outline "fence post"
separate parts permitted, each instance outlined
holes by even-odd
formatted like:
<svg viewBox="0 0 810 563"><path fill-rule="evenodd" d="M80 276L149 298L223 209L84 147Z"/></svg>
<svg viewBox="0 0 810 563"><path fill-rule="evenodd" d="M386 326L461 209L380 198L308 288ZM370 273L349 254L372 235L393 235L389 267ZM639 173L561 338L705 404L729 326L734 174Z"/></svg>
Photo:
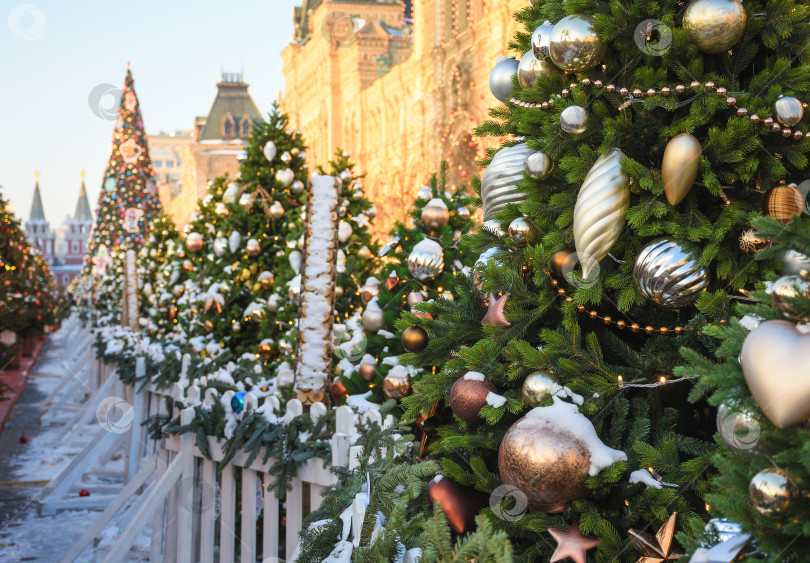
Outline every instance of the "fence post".
<svg viewBox="0 0 810 563"><path fill-rule="evenodd" d="M130 428L130 438L127 459L127 469L126 482L130 482L138 471L140 463L141 441L141 423L143 422L144 398L144 392L138 392L137 387L138 381L146 375L145 358L140 356L136 358L136 370L135 368L136 381L132 389L134 395L133 402L134 416L132 424Z"/></svg>
<svg viewBox="0 0 810 563"><path fill-rule="evenodd" d="M182 460L182 474L180 484L178 488L177 533L177 554L176 559L177 563L191 563L192 559L193 547L195 543L193 533L193 516L195 484L194 473L194 434L186 432L180 437ZM181 424L186 425L192 423L194 416L194 408L186 408L181 411Z"/></svg>

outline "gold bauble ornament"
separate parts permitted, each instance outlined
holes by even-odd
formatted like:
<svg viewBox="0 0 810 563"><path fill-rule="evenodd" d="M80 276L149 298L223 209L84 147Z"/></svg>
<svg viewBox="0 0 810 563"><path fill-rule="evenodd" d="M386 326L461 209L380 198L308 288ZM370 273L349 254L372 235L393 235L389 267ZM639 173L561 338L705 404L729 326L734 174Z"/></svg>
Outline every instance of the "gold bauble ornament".
<svg viewBox="0 0 810 563"><path fill-rule="evenodd" d="M174 287L172 293L175 298L179 299L184 294L185 288L184 286L180 285Z"/></svg>
<svg viewBox="0 0 810 563"><path fill-rule="evenodd" d="M748 334L744 340L740 356L740 360L747 385L759 408L776 427L783 428L807 420L810 416L810 334L804 334L791 322L779 320L770 320L761 323Z"/></svg>
<svg viewBox="0 0 810 563"><path fill-rule="evenodd" d="M778 468L770 468L759 472L750 480L749 493L753 506L762 514L770 517L778 517L790 509L793 492L790 477L786 472Z"/></svg>
<svg viewBox="0 0 810 563"><path fill-rule="evenodd" d="M535 230L533 226L522 217L518 217L511 222L508 229L510 239L517 245L524 246L532 242L535 234Z"/></svg>
<svg viewBox="0 0 810 563"><path fill-rule="evenodd" d="M774 104L774 112L777 119L780 123L786 126L791 127L797 124L802 120L804 107L801 101L796 98L789 96L780 96Z"/></svg>
<svg viewBox="0 0 810 563"><path fill-rule="evenodd" d="M792 305L785 300L790 299L800 296L810 297L810 282L800 276L782 276L774 282L770 295L772 303L786 318L794 320L800 320L800 315Z"/></svg>
<svg viewBox="0 0 810 563"><path fill-rule="evenodd" d="M282 205L278 201L274 201L269 208L269 213L270 217L276 220L280 218L284 215L284 209Z"/></svg>
<svg viewBox="0 0 810 563"><path fill-rule="evenodd" d="M802 213L804 206L804 198L797 188L796 184L784 184L784 183L772 188L767 192L763 198L762 205L764 212L771 217L785 224L790 223L794 215Z"/></svg>
<svg viewBox="0 0 810 563"><path fill-rule="evenodd" d="M386 376L383 381L383 391L386 396L391 399L400 399L406 396L411 391L411 382L407 373L404 369L400 370L396 370L396 367L402 367L400 366L395 366ZM405 373L400 373L401 370Z"/></svg>
<svg viewBox="0 0 810 563"><path fill-rule="evenodd" d="M525 162L525 169L527 174L534 179L542 179L548 176L551 172L553 170L554 164L550 157L544 153L539 151L533 153L528 156Z"/></svg>
<svg viewBox="0 0 810 563"><path fill-rule="evenodd" d="M538 371L527 376L522 387L522 394L524 401L533 407L538 406L548 400L559 386L554 379L553 374L547 371Z"/></svg>
<svg viewBox="0 0 810 563"><path fill-rule="evenodd" d="M605 51L605 45L597 36L592 17L585 15L575 14L564 18L554 25L549 42L549 57L556 66L566 71L573 72L580 72L588 70L596 66L601 60Z"/></svg>
<svg viewBox="0 0 810 563"><path fill-rule="evenodd" d="M357 252L357 257L362 261L367 261L371 259L373 255L368 246L363 245Z"/></svg>
<svg viewBox="0 0 810 563"><path fill-rule="evenodd" d="M569 266L567 265L573 260L569 260L574 252L566 249L564 249L554 253L551 258L550 267L553 274L557 277L561 278L570 270L571 266L575 266L575 262Z"/></svg>
<svg viewBox="0 0 810 563"><path fill-rule="evenodd" d="M258 353L263 360L267 361L271 361L277 357L278 355L271 342L263 342L259 344Z"/></svg>
<svg viewBox="0 0 810 563"><path fill-rule="evenodd" d="M598 269L598 263L605 258L621 234L626 221L625 215L629 207L630 198L629 177L621 168L621 159L624 155L620 149L612 149L596 161L588 173L578 194L574 210L573 227L576 249L582 268L584 279L589 279L592 272Z"/></svg>
<svg viewBox="0 0 810 563"><path fill-rule="evenodd" d="M196 252L200 251L203 247L204 241L203 235L197 232L192 232L187 235L186 241L186 248L191 252Z"/></svg>
<svg viewBox="0 0 810 563"><path fill-rule="evenodd" d="M205 331L211 333L214 329L214 324L212 321L208 320L203 324Z"/></svg>
<svg viewBox="0 0 810 563"><path fill-rule="evenodd" d="M693 0L689 5L684 13L682 25L692 41L702 53L719 54L732 48L742 37L745 31L747 17L743 4L738 0Z"/></svg>
<svg viewBox="0 0 810 563"><path fill-rule="evenodd" d="M183 268L185 271L190 272L194 270L195 269L193 263L187 260L183 262Z"/></svg>
<svg viewBox="0 0 810 563"><path fill-rule="evenodd" d="M266 290L271 288L274 283L274 277L272 273L268 271L262 271L258 277L258 281L262 289Z"/></svg>
<svg viewBox="0 0 810 563"><path fill-rule="evenodd" d="M401 342L403 346L407 351L415 353L423 351L428 346L428 335L425 330L418 326L411 326L404 331L401 338Z"/></svg>
<svg viewBox="0 0 810 563"><path fill-rule="evenodd" d="M471 423L480 421L480 409L486 404L489 393L494 393L498 390L492 381L479 372L469 372L455 381L451 388L449 396L449 405L455 415L467 422Z"/></svg>
<svg viewBox="0 0 810 563"><path fill-rule="evenodd" d="M449 211L444 201L439 198L434 198L429 201L422 210L421 215L422 224L429 233L434 234L449 222Z"/></svg>
<svg viewBox="0 0 810 563"><path fill-rule="evenodd" d="M665 194L670 204L674 206L681 202L691 189L697 176L699 166L702 153L702 148L697 138L688 133L682 133L669 140L664 152L661 171Z"/></svg>
<svg viewBox="0 0 810 563"><path fill-rule="evenodd" d="M259 242L255 239L250 238L246 244L246 252L249 257L254 257L258 256L261 252L261 247Z"/></svg>
<svg viewBox="0 0 810 563"><path fill-rule="evenodd" d="M537 80L541 76L548 76L560 72L554 65L547 61L538 59L531 50L525 53L518 64L517 73L519 83L525 89L533 88Z"/></svg>
<svg viewBox="0 0 810 563"><path fill-rule="evenodd" d="M590 454L587 446L573 435L548 425L538 426L525 418L517 421L505 434L500 446L498 457L498 465L501 478L504 483L519 488L526 496L531 507L542 512L553 513L562 511L566 503L580 497L585 491L585 481L587 477L590 463Z"/></svg>
<svg viewBox="0 0 810 563"><path fill-rule="evenodd" d="M335 289L335 293L336 297L342 297L344 293L344 288L341 286L336 286Z"/></svg>

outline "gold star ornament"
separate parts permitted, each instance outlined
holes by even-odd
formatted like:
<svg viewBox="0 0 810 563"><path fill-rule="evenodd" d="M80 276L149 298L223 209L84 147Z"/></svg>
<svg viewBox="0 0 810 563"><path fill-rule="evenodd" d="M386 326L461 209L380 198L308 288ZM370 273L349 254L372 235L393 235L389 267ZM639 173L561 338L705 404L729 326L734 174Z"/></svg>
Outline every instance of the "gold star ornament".
<svg viewBox="0 0 810 563"><path fill-rule="evenodd" d="M659 530L654 538L641 532L631 529L628 532L629 538L634 547L640 552L641 556L636 563L665 563L678 560L684 555L681 553L677 553L674 546L674 538L677 515L675 511Z"/></svg>
<svg viewBox="0 0 810 563"><path fill-rule="evenodd" d="M549 561L551 563L561 562L569 558L576 563L586 563L586 551L597 546L599 542L595 538L584 536L581 532L577 523L574 523L566 530L550 528L547 530L558 544Z"/></svg>
<svg viewBox="0 0 810 563"><path fill-rule="evenodd" d="M504 309L510 294L505 292L501 297L497 298L493 293L490 293L488 311L482 320L482 324L494 324L504 326L509 326L512 324L504 318Z"/></svg>

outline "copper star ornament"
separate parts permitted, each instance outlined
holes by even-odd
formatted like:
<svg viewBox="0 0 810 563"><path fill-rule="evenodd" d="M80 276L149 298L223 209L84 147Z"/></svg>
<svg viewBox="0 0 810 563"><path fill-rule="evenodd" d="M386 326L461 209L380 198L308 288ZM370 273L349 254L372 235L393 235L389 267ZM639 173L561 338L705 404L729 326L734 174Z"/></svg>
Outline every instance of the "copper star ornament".
<svg viewBox="0 0 810 563"><path fill-rule="evenodd" d="M512 324L504 318L504 309L510 294L505 292L500 298L496 298L495 294L490 293L488 311L482 320L482 324L494 324L504 326L509 326Z"/></svg>
<svg viewBox="0 0 810 563"><path fill-rule="evenodd" d="M676 561L684 555L676 552L674 548L674 538L677 515L678 513L674 512L659 530L654 538L632 529L628 531L629 538L634 547L640 552L641 556L636 563L665 563L671 561Z"/></svg>
<svg viewBox="0 0 810 563"><path fill-rule="evenodd" d="M598 545L599 542L595 538L584 536L581 532L577 523L574 523L566 530L550 528L547 530L558 544L549 561L551 563L559 562L569 558L576 563L586 563L586 551Z"/></svg>

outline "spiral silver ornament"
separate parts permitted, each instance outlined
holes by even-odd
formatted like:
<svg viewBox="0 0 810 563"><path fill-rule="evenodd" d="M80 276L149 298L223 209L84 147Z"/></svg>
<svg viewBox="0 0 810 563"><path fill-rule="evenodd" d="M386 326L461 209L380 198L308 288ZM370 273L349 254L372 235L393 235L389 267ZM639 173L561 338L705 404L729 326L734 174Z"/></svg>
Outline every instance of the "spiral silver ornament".
<svg viewBox="0 0 810 563"><path fill-rule="evenodd" d="M508 204L519 204L526 200L527 194L518 192L517 185L523 178L526 160L534 151L523 142L514 146L504 148L497 152L486 170L482 179L481 192L484 214L483 220L488 221Z"/></svg>
<svg viewBox="0 0 810 563"><path fill-rule="evenodd" d="M708 271L698 264L700 253L697 247L688 242L662 238L650 243L642 249L635 261L634 276L640 290L645 297L660 305L667 307L682 307L692 304L707 286L709 279Z"/></svg>
<svg viewBox="0 0 810 563"><path fill-rule="evenodd" d="M444 268L443 253L442 248L436 241L429 239L424 239L414 246L407 260L409 270L412 275L419 280L422 281L434 278L442 272Z"/></svg>
<svg viewBox="0 0 810 563"><path fill-rule="evenodd" d="M584 279L590 279L590 274L607 255L619 237L626 222L625 215L629 207L630 196L629 177L622 169L620 161L623 154L620 149L613 149L598 159L588 173L578 194L574 212L573 227L576 249L581 261Z"/></svg>

